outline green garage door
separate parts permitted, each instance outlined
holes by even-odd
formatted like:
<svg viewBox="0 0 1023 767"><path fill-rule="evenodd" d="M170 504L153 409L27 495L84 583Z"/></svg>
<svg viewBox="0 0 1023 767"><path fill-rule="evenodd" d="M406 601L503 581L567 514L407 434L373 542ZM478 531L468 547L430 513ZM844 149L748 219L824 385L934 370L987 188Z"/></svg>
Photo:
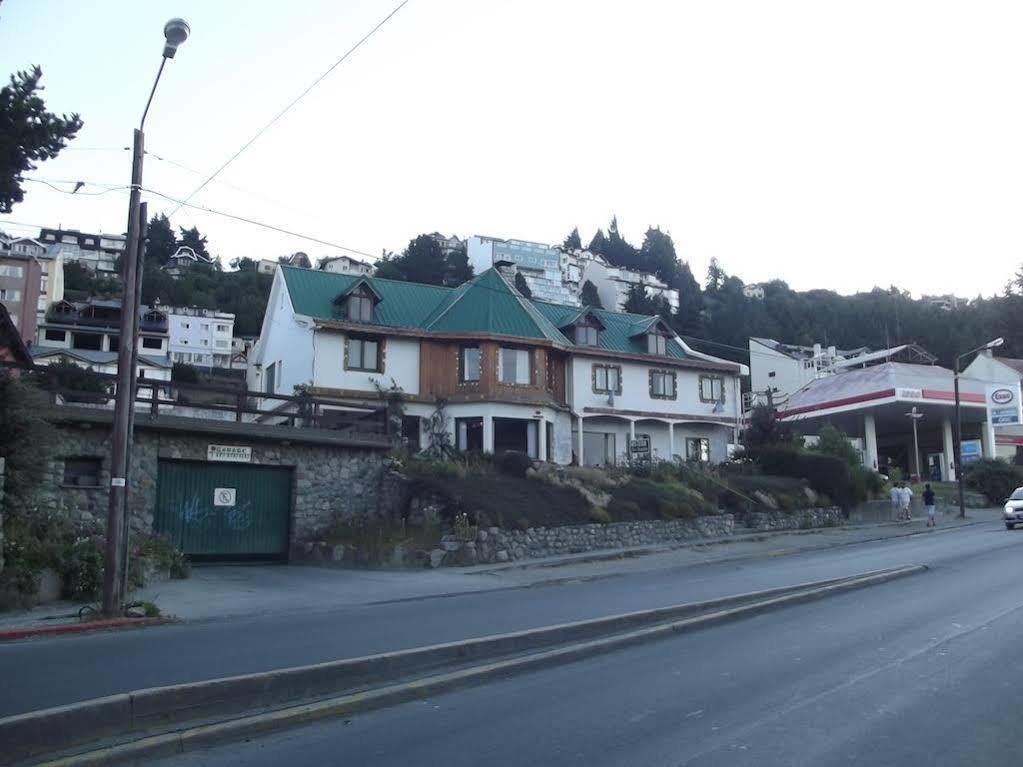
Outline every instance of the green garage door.
<svg viewBox="0 0 1023 767"><path fill-rule="evenodd" d="M155 524L157 531L169 534L174 543L187 555L214 558L282 558L287 554L291 495L291 469L260 466L161 460L159 464Z"/></svg>

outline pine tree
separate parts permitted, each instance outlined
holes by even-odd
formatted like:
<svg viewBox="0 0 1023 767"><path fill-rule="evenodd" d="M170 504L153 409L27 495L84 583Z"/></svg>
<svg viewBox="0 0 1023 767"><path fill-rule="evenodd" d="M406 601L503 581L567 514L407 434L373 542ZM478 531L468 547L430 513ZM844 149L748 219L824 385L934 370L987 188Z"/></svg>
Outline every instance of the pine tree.
<svg viewBox="0 0 1023 767"><path fill-rule="evenodd" d="M515 287L522 296L528 299L532 297L532 293L522 273L517 271L515 275L514 282Z"/></svg>
<svg viewBox="0 0 1023 767"><path fill-rule="evenodd" d="M83 124L78 114L58 116L45 110L45 103L39 95L42 70L35 65L30 72L20 71L11 76L9 85L0 90L0 213L10 213L14 205L24 200L22 173L36 169L35 163L56 157L69 140L74 139Z"/></svg>
<svg viewBox="0 0 1023 767"><path fill-rule="evenodd" d="M608 250L608 241L602 229L598 229L591 240L587 248L591 252L605 257Z"/></svg>
<svg viewBox="0 0 1023 767"><path fill-rule="evenodd" d="M580 297L581 303L585 306L589 306L597 308L604 308L601 301L599 294L595 286L590 280L586 280L583 284Z"/></svg>
<svg viewBox="0 0 1023 767"><path fill-rule="evenodd" d="M569 235L565 239L562 247L567 250L581 250L582 248L581 238L579 232L578 227L575 227Z"/></svg>

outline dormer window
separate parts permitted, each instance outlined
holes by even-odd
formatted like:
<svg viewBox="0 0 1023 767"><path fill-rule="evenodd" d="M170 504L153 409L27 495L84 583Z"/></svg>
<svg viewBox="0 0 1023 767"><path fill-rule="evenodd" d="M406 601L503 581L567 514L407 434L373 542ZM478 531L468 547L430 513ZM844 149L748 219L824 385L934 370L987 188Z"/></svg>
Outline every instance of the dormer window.
<svg viewBox="0 0 1023 767"><path fill-rule="evenodd" d="M372 323L375 306L383 299L372 285L365 279L361 278L351 285L348 289L337 296L334 303L340 307L341 312L347 321L355 323Z"/></svg>
<svg viewBox="0 0 1023 767"><path fill-rule="evenodd" d="M576 326L576 337L575 341L577 345L598 346L599 333L598 328L588 325Z"/></svg>
<svg viewBox="0 0 1023 767"><path fill-rule="evenodd" d="M585 309L564 325L561 329L576 345L599 347L600 332L606 328L597 315L589 309Z"/></svg>
<svg viewBox="0 0 1023 767"><path fill-rule="evenodd" d="M661 356L667 356L667 337L659 333L652 332L647 335L647 350L649 354Z"/></svg>
<svg viewBox="0 0 1023 767"><path fill-rule="evenodd" d="M372 321L373 307L373 300L371 296L352 294L347 300L347 315L349 320L353 322L358 322L367 323Z"/></svg>

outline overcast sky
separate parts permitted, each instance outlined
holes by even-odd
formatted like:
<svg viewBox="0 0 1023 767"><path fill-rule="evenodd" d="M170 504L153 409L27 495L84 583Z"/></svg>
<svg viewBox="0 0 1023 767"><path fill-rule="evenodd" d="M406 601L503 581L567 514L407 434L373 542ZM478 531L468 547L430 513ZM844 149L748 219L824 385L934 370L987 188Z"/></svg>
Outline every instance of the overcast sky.
<svg viewBox="0 0 1023 767"><path fill-rule="evenodd" d="M577 224L585 241L616 212L624 235L638 245L648 224L668 230L701 283L711 256L748 283L780 277L797 289L828 288L845 293L894 283L917 293L997 293L1023 260L1023 124L1018 74L1023 70L1023 3L920 0L689 2L566 0L413 0L196 198L196 202L367 252L401 248L417 233L435 230L558 242ZM6 0L0 7L0 73L41 64L50 109L80 112L86 125L68 151L34 171L42 179L126 185L130 175L129 143L160 60L163 22L175 15L189 20L193 34L166 69L146 127L147 157L144 186L182 198L394 7L399 0ZM73 197L29 183L26 200L0 221L121 232L126 225L126 193ZM201 228L221 257L272 257L302 249L315 258L339 251L186 208L172 222ZM169 212L175 205L150 198L150 209ZM35 233L1 222L7 232Z"/></svg>

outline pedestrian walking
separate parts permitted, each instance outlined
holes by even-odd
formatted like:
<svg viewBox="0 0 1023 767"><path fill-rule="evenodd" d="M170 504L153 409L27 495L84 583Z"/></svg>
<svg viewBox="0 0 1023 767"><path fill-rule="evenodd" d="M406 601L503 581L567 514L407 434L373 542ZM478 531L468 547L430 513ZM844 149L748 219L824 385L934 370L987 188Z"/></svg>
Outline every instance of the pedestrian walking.
<svg viewBox="0 0 1023 767"><path fill-rule="evenodd" d="M929 527L936 526L935 511L936 511L935 502L935 495L929 483L925 485L925 489L923 495L923 500L927 515L927 526Z"/></svg>
<svg viewBox="0 0 1023 767"><path fill-rule="evenodd" d="M890 499L892 514L892 518L898 520L901 507L901 483L894 483L890 491Z"/></svg>
<svg viewBox="0 0 1023 767"><path fill-rule="evenodd" d="M911 506L913 495L911 488L907 485L903 485L901 488L901 503L902 519L907 522L911 522Z"/></svg>

